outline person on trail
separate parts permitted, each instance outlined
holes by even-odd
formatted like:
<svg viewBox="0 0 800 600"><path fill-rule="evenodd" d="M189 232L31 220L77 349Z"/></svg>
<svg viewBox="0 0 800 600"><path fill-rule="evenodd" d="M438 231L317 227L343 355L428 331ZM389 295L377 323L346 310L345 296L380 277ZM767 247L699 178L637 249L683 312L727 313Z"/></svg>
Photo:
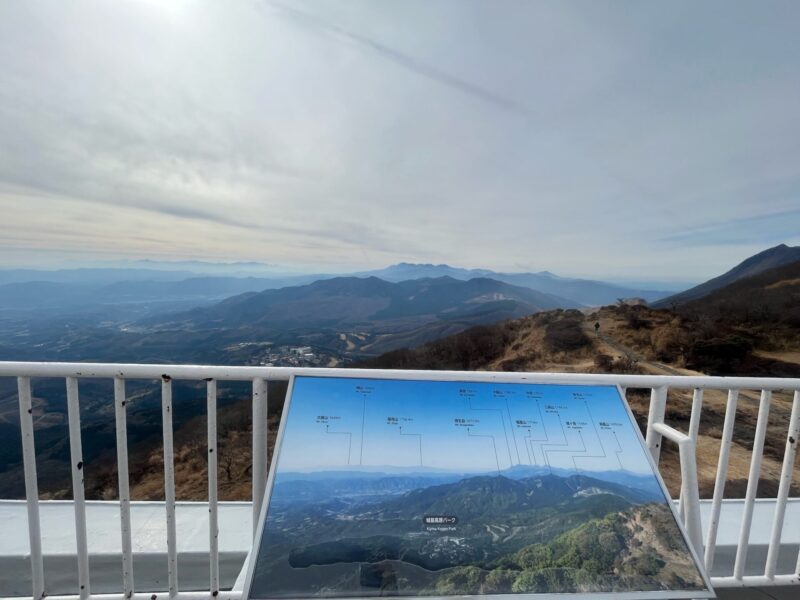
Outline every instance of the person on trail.
<svg viewBox="0 0 800 600"><path fill-rule="evenodd" d="M595 331L597 336L599 336L599 332L600 324L598 320L594 325Z"/></svg>

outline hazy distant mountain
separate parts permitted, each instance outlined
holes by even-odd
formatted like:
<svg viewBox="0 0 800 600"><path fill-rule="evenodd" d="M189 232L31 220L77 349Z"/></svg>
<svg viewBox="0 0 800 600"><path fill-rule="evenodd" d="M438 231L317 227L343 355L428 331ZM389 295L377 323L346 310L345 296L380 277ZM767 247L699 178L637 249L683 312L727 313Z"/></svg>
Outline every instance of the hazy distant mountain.
<svg viewBox="0 0 800 600"><path fill-rule="evenodd" d="M31 312L45 310L52 314L69 314L78 311L84 313L95 311L100 314L100 307L149 304L143 311L151 314L165 311L187 309L240 294L309 283L318 276L293 276L282 278L207 276L186 277L185 272L120 270L108 270L53 271L49 272L29 271L0 271L0 311L7 310ZM132 317L140 311L131 311Z"/></svg>
<svg viewBox="0 0 800 600"><path fill-rule="evenodd" d="M561 277L547 271L532 273L501 273L483 269L465 269L445 265L400 263L383 269L357 274L361 276L374 276L389 281L399 281L422 278L447 276L457 279L466 280L478 277L486 277L514 285L526 287L548 294L571 300L578 305L591 306L603 305L615 303L619 298L638 297L650 302L663 298L672 292L666 291L636 289L594 280Z"/></svg>
<svg viewBox="0 0 800 600"><path fill-rule="evenodd" d="M653 305L657 307L667 307L679 305L704 296L714 291L739 280L759 274L767 270L787 264L800 261L800 247L791 247L781 244L757 254L745 260L727 272L706 282L680 293L667 297Z"/></svg>
<svg viewBox="0 0 800 600"><path fill-rule="evenodd" d="M294 328L306 329L410 321L422 319L449 321L460 319L472 322L489 322L553 308L564 308L574 306L569 300L484 278L460 281L450 277L412 280L394 283L374 277L342 277L318 281L307 285L238 295L210 307L204 307L156 320L150 323L179 324L196 329L249 327Z"/></svg>
<svg viewBox="0 0 800 600"><path fill-rule="evenodd" d="M411 519L427 514L457 514L462 521L475 519L502 518L505 514L522 512L527 510L566 503L572 500L589 497L580 495L580 490L590 490L611 496L616 496L629 503L643 503L664 500L664 495L654 488L651 493L587 476L575 474L571 476L542 475L526 479L513 479L500 475L487 475L466 478L455 482L415 489L398 498L385 502L372 511L392 518Z"/></svg>
<svg viewBox="0 0 800 600"><path fill-rule="evenodd" d="M282 276L286 274L285 270L281 269L279 265L263 263L254 261L238 261L230 262L190 260L176 261L170 261L146 259L120 262L120 268L129 268L128 264L134 268L140 268L162 270L187 270L197 273L217 274L221 273L229 276L238 273L257 274L264 276L271 274Z"/></svg>
<svg viewBox="0 0 800 600"><path fill-rule="evenodd" d="M220 300L227 297L249 291L265 289L268 285L264 280L253 278L200 277L175 281L163 280L130 280L107 284L35 281L8 283L0 285L0 311L45 311L51 314L85 313L95 311L99 314L103 313L102 307L115 306L130 306L132 316L140 312L129 305L151 305L145 313L159 312L158 306L163 304L163 310L177 310Z"/></svg>
<svg viewBox="0 0 800 600"><path fill-rule="evenodd" d="M632 289L599 281L560 277L549 272L545 271L538 273L523 273L499 274L494 276L499 280L516 285L521 285L533 288L543 292L568 298L587 306L596 306L612 304L621 298L641 298L648 302L653 302L671 293L667 291Z"/></svg>
<svg viewBox="0 0 800 600"><path fill-rule="evenodd" d="M186 270L162 270L138 268L78 268L74 269L42 270L38 269L12 269L0 270L0 284L35 282L46 282L99 285L122 281L140 281L144 280L157 281L176 281L196 276L194 272Z"/></svg>
<svg viewBox="0 0 800 600"><path fill-rule="evenodd" d="M414 502L433 494L450 499L454 497L452 490L462 489L475 500L474 490L469 486L463 487L464 480L498 482L503 482L504 487L515 487L519 481L525 487L532 481L536 481L538 494L544 494L550 502L556 502L559 496L565 499L573 496L577 489L595 487L602 481L602 487L609 493L614 493L634 502L646 502L664 500L663 492L652 475L638 474L623 470L595 472L579 474L571 470L555 469L545 466L518 465L500 472L463 473L432 469L428 470L410 471L398 469L382 471L316 471L308 473L280 473L275 482L276 497L285 502L321 502L333 497L346 497L359 498L384 496L389 497L416 490L426 489L425 495L418 492L409 496L403 503L402 510L415 510ZM563 482L557 487L542 487L542 482Z"/></svg>
<svg viewBox="0 0 800 600"><path fill-rule="evenodd" d="M496 274L492 271L484 269L468 269L450 266L446 264L436 264L408 263L403 262L380 269L357 273L353 275L361 277L377 277L387 281L396 282L414 279L445 277L451 277L455 279L465 280L482 277L490 277Z"/></svg>
<svg viewBox="0 0 800 600"><path fill-rule="evenodd" d="M82 306L146 301L153 302L197 299L199 304L248 291L257 291L302 285L339 276L331 274L284 274L266 271L257 264L245 263L224 264L192 262L167 263L136 261L131 268L92 268L49 270L22 269L0 270L0 309L16 308L35 309L42 307L68 310L74 305ZM466 269L444 265L400 263L378 270L356 273L356 277L375 277L391 282L448 277L464 281L477 278L489 278L513 285L525 287L567 300L569 306L592 306L614 303L619 298L639 297L651 302L672 293L667 291L640 289L598 281L560 277L546 271L535 273L499 273L484 269ZM3 288L11 283L16 287ZM62 284L67 287L43 284Z"/></svg>
<svg viewBox="0 0 800 600"><path fill-rule="evenodd" d="M100 266L82 267L67 267L59 269L18 268L0 269L0 284L18 282L46 281L52 282L89 283L105 283L148 280L159 281L174 281L197 277L213 276L218 277L253 277L275 279L283 279L303 276L280 269L276 266L252 262L229 262L132 260L130 261L111 261ZM322 277L319 275L308 275L312 280Z"/></svg>

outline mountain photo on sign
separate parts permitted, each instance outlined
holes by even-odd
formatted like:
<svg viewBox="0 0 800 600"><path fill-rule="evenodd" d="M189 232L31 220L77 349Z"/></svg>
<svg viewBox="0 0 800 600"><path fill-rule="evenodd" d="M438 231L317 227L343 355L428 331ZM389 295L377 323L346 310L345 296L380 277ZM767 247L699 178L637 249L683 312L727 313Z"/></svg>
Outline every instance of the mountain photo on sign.
<svg viewBox="0 0 800 600"><path fill-rule="evenodd" d="M268 492L261 534L247 588L249 598L353 598L392 595L414 597L464 595L640 592L643 597L703 598L711 596L620 393L615 387L304 377L294 379L276 457L274 481Z"/></svg>

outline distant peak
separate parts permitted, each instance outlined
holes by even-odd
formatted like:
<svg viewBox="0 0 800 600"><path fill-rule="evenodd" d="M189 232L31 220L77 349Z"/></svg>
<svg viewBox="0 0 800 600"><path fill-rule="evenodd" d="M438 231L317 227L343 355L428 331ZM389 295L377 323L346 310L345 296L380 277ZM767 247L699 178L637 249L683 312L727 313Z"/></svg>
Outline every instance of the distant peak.
<svg viewBox="0 0 800 600"><path fill-rule="evenodd" d="M406 268L410 267L415 268L451 268L450 265L443 263L439 264L427 263L418 263L400 262L387 268L397 268L399 267Z"/></svg>
<svg viewBox="0 0 800 600"><path fill-rule="evenodd" d="M762 252L763 253L769 253L790 250L800 249L800 247L791 247L784 243L781 243Z"/></svg>

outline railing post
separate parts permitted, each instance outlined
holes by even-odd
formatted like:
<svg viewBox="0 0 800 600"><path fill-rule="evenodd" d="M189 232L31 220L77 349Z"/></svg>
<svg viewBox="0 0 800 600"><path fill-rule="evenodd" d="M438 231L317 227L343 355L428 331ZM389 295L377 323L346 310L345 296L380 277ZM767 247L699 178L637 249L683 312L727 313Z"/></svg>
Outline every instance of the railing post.
<svg viewBox="0 0 800 600"><path fill-rule="evenodd" d="M688 431L688 435L692 440L695 445L695 455L699 431L700 417L702 412L703 396L704 390L701 388L695 388L693 392L692 406ZM679 504L679 513L683 518L684 514L684 504L686 500L684 490L681 489Z"/></svg>
<svg viewBox="0 0 800 600"><path fill-rule="evenodd" d="M670 440L678 444L681 469L681 489L686 499L685 515L684 522L689 539L699 556L703 552L702 541L702 530L700 516L700 510L695 445L693 440L688 436L663 423L657 423L653 426L655 431Z"/></svg>
<svg viewBox="0 0 800 600"><path fill-rule="evenodd" d="M217 456L218 452L217 443L217 382L210 378L207 382L207 412L208 482L209 515L210 585L210 599L216 598L219 591L219 559L218 536L218 484L217 477L218 461Z"/></svg>
<svg viewBox="0 0 800 600"><path fill-rule="evenodd" d="M719 520L727 475L729 458L738 398L738 390L731 389L728 394L722 436L720 442L720 452L719 456L712 502L712 510L706 540L704 559L706 569L710 574L714 561Z"/></svg>
<svg viewBox="0 0 800 600"><path fill-rule="evenodd" d="M704 390L701 388L696 388L693 392L692 406L689 425L688 434L691 439L696 444L699 432L700 419L702 412L704 394Z"/></svg>
<svg viewBox="0 0 800 600"><path fill-rule="evenodd" d="M267 427L268 405L268 387L267 380L256 377L253 381L252 400L252 465L253 535L255 536L265 491L267 471Z"/></svg>
<svg viewBox="0 0 800 600"><path fill-rule="evenodd" d="M134 592L134 579L132 559L132 542L130 508L129 471L127 445L126 404L125 379L115 376L114 384L115 421L118 474L118 492L120 507L120 522L122 553L123 587L124 598L128 599L132 597Z"/></svg>
<svg viewBox="0 0 800 600"><path fill-rule="evenodd" d="M664 386L652 388L651 395L646 434L646 444L657 466L659 462L662 436L652 428L657 423L664 423L668 387Z"/></svg>
<svg viewBox="0 0 800 600"><path fill-rule="evenodd" d="M800 389L794 392L793 402L789 424L778 493L776 500L776 506L764 574L770 580L774 579L785 515L786 505L791 485L800 429ZM800 554L796 572L800 573Z"/></svg>
<svg viewBox="0 0 800 600"><path fill-rule="evenodd" d="M690 540L694 546L698 556L702 555L703 551L702 531L696 457L696 446L694 441L689 438L680 442L679 447L683 486L685 501L685 524Z"/></svg>
<svg viewBox="0 0 800 600"><path fill-rule="evenodd" d="M162 418L164 473L166 520L167 533L168 575L168 592L171 599L177 598L178 592L177 551L175 510L174 452L173 447L172 402L172 385L171 378L167 375L162 375Z"/></svg>
<svg viewBox="0 0 800 600"><path fill-rule="evenodd" d="M17 377L23 461L26 494L32 580L32 600L40 600L45 596L39 508L38 488L32 410L32 399L30 377Z"/></svg>
<svg viewBox="0 0 800 600"><path fill-rule="evenodd" d="M82 455L78 380L73 377L66 377L66 383L69 437L73 495L73 503L75 519L79 592L80 600L87 600L90 595L89 566L84 485L84 467Z"/></svg>
<svg viewBox="0 0 800 600"><path fill-rule="evenodd" d="M735 578L740 580L743 576L747 557L754 505L758 486L763 455L763 451L772 392L768 390L763 390L761 396L748 478L744 509L733 574Z"/></svg>

